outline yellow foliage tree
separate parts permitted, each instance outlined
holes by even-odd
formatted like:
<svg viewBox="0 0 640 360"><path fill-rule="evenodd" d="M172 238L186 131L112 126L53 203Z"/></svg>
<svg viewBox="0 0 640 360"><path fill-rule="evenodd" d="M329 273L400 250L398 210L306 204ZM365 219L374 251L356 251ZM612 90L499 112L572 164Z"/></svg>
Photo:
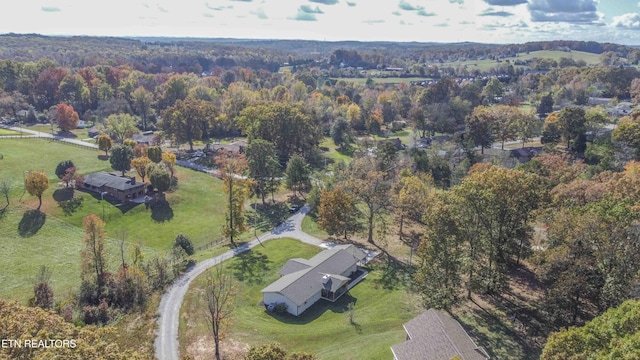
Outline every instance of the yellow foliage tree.
<svg viewBox="0 0 640 360"><path fill-rule="evenodd" d="M142 157L137 157L132 160L131 162L131 166L135 169L137 173L141 178L142 182L144 182L147 174L147 168L150 163L151 163L150 159L146 156L140 156Z"/></svg>
<svg viewBox="0 0 640 360"><path fill-rule="evenodd" d="M97 328L93 326L79 327L65 321L61 316L37 307L26 307L14 302L10 302L0 299L0 317L3 321L0 331L3 340L12 340L22 343L21 347L15 346L18 343L12 342L13 346L5 347L0 352L0 358L15 359L54 359L86 360L101 359L124 360L136 360L151 359L151 355L143 355L137 352L120 348L116 341L118 337L116 330L108 326ZM26 340L38 342L36 346L24 346ZM39 346L39 341L43 341L43 346Z"/></svg>
<svg viewBox="0 0 640 360"><path fill-rule="evenodd" d="M25 187L28 193L31 195L38 197L39 203L37 210L39 211L41 207L42 203L42 195L49 187L49 181L45 173L40 171L30 171L27 175L25 179Z"/></svg>

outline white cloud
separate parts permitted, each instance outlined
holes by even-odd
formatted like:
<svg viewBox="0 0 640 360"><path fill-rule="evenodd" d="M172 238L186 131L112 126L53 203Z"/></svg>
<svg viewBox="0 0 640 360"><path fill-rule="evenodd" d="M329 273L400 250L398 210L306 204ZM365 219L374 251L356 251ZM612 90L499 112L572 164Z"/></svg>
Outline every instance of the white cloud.
<svg viewBox="0 0 640 360"><path fill-rule="evenodd" d="M75 35L79 34L117 36L156 35L165 36L267 38L286 38L332 40L436 41L440 42L469 41L500 43L558 39L576 39L640 44L640 15L629 14L613 17L607 13L607 19L611 26L594 26L604 24L604 15L597 10L598 0L530 0L525 4L525 0L382 0L365 2L356 0L263 0L241 1L217 0L112 0L108 3L83 0L18 0L0 10L0 33L12 32ZM635 6L637 0L624 0ZM312 20L312 16L316 21L296 21L291 19ZM29 14L29 21L25 21L25 14Z"/></svg>
<svg viewBox="0 0 640 360"><path fill-rule="evenodd" d="M640 14L636 13L628 13L618 16L614 17L612 22L612 26L620 28L636 29L640 29Z"/></svg>
<svg viewBox="0 0 640 360"><path fill-rule="evenodd" d="M598 0L530 0L528 3L528 8L531 14L531 20L539 22L557 22L580 23L593 23L601 21L601 16L597 11Z"/></svg>

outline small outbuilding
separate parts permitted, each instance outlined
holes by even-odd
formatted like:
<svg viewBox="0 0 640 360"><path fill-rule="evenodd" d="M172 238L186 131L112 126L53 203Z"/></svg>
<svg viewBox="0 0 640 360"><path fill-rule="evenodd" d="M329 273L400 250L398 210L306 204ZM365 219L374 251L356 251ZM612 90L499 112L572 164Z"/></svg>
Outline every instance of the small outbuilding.
<svg viewBox="0 0 640 360"><path fill-rule="evenodd" d="M367 272L360 267L366 259L366 254L360 249L351 244L335 246L331 249L323 251L308 260L299 258L290 259L279 272L280 278L262 290L264 303L267 308L274 308L280 304L285 304L288 313L298 316L319 300L323 299L334 302L366 276Z"/></svg>

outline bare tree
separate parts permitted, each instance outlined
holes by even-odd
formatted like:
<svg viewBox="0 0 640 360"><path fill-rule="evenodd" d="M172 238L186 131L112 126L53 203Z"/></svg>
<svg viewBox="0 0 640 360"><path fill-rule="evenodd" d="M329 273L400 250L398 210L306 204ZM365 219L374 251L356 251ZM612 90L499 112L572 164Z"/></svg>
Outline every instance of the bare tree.
<svg viewBox="0 0 640 360"><path fill-rule="evenodd" d="M215 348L215 359L220 360L221 358L219 348L219 343L221 335L221 331L232 312L232 300L235 293L235 288L233 284L232 273L220 265L216 266L208 280L205 292L206 307L205 316L213 336Z"/></svg>
<svg viewBox="0 0 640 360"><path fill-rule="evenodd" d="M6 204L5 208L9 206L10 202L9 201L9 195L11 188L11 184L9 181L5 179L6 180L0 180L0 193L4 196L6 200Z"/></svg>

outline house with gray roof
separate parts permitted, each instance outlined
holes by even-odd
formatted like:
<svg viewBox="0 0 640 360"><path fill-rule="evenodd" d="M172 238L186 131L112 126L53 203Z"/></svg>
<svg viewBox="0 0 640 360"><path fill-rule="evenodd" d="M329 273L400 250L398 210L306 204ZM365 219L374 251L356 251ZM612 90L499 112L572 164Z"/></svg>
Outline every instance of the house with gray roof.
<svg viewBox="0 0 640 360"><path fill-rule="evenodd" d="M135 177L122 177L115 174L104 172L99 172L97 173L89 174L84 177L83 184L83 189L105 195L109 195L121 202L125 202L144 195L145 183L136 181Z"/></svg>
<svg viewBox="0 0 640 360"><path fill-rule="evenodd" d="M367 255L360 249L353 245L347 245L339 245L319 253L310 259L295 258L288 261L279 272L280 278L262 290L264 304L268 309L274 307L278 304L286 304L288 313L298 316L319 300L323 299L334 302L366 276L366 271L360 268Z"/></svg>
<svg viewBox="0 0 640 360"><path fill-rule="evenodd" d="M486 360L490 358L487 352L481 347L477 346L458 322L445 312L434 309L429 309L403 325L406 333L406 341L391 347L395 360L448 360L456 357L462 360Z"/></svg>

